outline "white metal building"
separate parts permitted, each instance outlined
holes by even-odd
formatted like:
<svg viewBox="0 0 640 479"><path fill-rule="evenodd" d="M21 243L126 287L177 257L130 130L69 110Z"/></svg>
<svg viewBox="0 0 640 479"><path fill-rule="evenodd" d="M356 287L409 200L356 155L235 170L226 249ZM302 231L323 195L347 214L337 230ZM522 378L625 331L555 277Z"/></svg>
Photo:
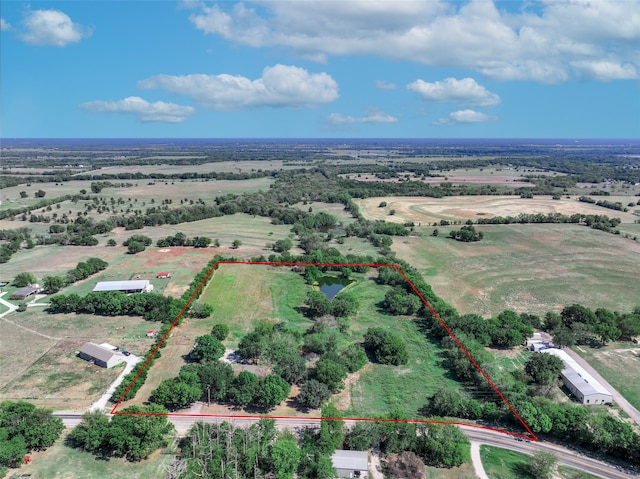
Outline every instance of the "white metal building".
<svg viewBox="0 0 640 479"><path fill-rule="evenodd" d="M92 291L120 291L126 293L149 292L153 290L153 287L148 280L132 280L128 281L108 281L98 282Z"/></svg>
<svg viewBox="0 0 640 479"><path fill-rule="evenodd" d="M549 348L539 351L542 353L551 354L560 358L564 363L565 367L561 372L561 376L564 384L577 399L583 404L588 405L611 403L613 402L613 395L570 356L564 350L553 348Z"/></svg>
<svg viewBox="0 0 640 479"><path fill-rule="evenodd" d="M360 477L364 478L368 477L368 451L336 450L331 457L332 462L339 478L355 478Z"/></svg>

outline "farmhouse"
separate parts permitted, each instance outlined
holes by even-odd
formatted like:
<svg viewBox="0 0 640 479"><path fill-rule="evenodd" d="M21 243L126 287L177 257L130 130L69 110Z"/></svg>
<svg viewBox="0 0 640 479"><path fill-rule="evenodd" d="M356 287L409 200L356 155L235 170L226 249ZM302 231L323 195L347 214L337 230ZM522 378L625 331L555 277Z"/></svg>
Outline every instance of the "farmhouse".
<svg viewBox="0 0 640 479"><path fill-rule="evenodd" d="M88 342L80 348L79 355L81 358L95 363L95 364L104 368L110 368L125 360L122 354L111 349L91 342Z"/></svg>
<svg viewBox="0 0 640 479"><path fill-rule="evenodd" d="M561 372L561 376L564 384L581 403L587 405L613 403L613 397L611 393L564 351L556 348L547 348L539 352L550 354L560 358L564 363L565 367Z"/></svg>
<svg viewBox="0 0 640 479"><path fill-rule="evenodd" d="M339 478L355 478L360 477L365 478L368 474L368 451L336 450L331 457L332 462Z"/></svg>
<svg viewBox="0 0 640 479"><path fill-rule="evenodd" d="M14 300L23 300L32 295L35 294L40 291L40 288L31 286L27 287L25 287L18 290L13 293L9 299Z"/></svg>
<svg viewBox="0 0 640 479"><path fill-rule="evenodd" d="M101 291L120 291L128 294L130 293L149 292L153 290L153 287L148 280L133 280L131 281L105 281L97 283L93 290L94 292Z"/></svg>

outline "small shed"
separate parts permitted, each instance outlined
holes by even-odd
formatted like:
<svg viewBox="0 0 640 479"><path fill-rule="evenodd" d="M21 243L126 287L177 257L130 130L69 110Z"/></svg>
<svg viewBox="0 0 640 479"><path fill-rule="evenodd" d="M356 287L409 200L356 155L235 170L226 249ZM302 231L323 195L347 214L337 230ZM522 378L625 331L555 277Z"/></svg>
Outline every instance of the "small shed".
<svg viewBox="0 0 640 479"><path fill-rule="evenodd" d="M151 338L155 336L154 330L149 330L146 335L147 337L151 337Z"/></svg>
<svg viewBox="0 0 640 479"><path fill-rule="evenodd" d="M170 273L168 272L161 272L157 274L157 278L163 279L170 278Z"/></svg>
<svg viewBox="0 0 640 479"><path fill-rule="evenodd" d="M10 297L9 299L14 300L23 300L32 295L37 293L40 289L38 287L28 286L30 287L25 287L15 291Z"/></svg>
<svg viewBox="0 0 640 479"><path fill-rule="evenodd" d="M100 345L90 342L89 342L81 347L78 355L83 359L94 362L95 364L104 368L110 368L125 360L122 354Z"/></svg>
<svg viewBox="0 0 640 479"><path fill-rule="evenodd" d="M368 474L368 451L336 450L331 457L332 462L339 478L357 478L359 477L366 478Z"/></svg>

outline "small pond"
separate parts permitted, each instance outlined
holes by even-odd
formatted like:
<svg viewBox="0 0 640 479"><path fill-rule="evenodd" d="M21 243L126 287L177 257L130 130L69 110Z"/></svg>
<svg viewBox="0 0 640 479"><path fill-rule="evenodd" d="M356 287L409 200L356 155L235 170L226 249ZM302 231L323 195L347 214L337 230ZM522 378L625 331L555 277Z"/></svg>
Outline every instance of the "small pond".
<svg viewBox="0 0 640 479"><path fill-rule="evenodd" d="M326 299L332 300L337 294L341 290L345 287L354 281L344 278L339 278L331 276L320 276L317 281L321 292L328 298Z"/></svg>

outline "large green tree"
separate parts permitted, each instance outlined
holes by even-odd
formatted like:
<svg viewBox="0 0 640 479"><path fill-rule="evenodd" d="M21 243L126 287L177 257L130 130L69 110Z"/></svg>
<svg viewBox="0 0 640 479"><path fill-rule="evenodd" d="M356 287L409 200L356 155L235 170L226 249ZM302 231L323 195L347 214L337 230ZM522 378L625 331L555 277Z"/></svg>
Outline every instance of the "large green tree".
<svg viewBox="0 0 640 479"><path fill-rule="evenodd" d="M260 379L258 385L256 393L255 402L259 407L268 408L274 407L279 404L287 398L290 392L290 385L282 378L278 375L274 374L269 375Z"/></svg>
<svg viewBox="0 0 640 479"><path fill-rule="evenodd" d="M526 362L524 367L525 371L533 380L537 384L543 386L548 386L552 384L557 380L560 373L564 367L564 364L562 360L556 356L549 354L539 353L541 354L532 354Z"/></svg>
<svg viewBox="0 0 640 479"><path fill-rule="evenodd" d="M295 440L293 439L278 439L271 445L271 457L273 464L273 471L277 479L291 479L296 472L300 461L300 451Z"/></svg>
<svg viewBox="0 0 640 479"><path fill-rule="evenodd" d="M216 361L224 355L225 347L218 339L211 335L205 335L196 338L195 345L190 354L204 364L206 362Z"/></svg>

